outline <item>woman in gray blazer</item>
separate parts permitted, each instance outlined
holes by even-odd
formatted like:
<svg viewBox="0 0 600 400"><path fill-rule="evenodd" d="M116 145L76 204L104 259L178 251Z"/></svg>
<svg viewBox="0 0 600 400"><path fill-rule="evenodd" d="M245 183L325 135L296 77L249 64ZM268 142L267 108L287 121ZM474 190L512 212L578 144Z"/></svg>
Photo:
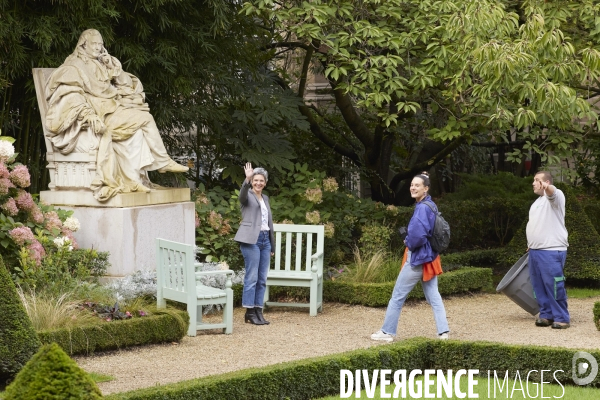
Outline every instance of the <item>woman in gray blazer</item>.
<svg viewBox="0 0 600 400"><path fill-rule="evenodd" d="M270 324L264 317L262 311L268 270L275 243L273 231L273 221L268 197L262 193L268 181L268 172L262 168L253 169L251 163L246 163L244 168L246 177L242 185L239 196L241 207L242 220L234 240L240 243L240 247L245 263L245 274L242 301L242 306L246 308L245 321L257 325Z"/></svg>

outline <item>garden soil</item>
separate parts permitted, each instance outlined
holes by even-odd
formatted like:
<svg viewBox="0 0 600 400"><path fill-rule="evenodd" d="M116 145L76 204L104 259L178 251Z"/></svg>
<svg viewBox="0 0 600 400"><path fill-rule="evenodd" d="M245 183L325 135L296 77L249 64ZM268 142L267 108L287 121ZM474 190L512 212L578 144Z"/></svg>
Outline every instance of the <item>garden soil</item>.
<svg viewBox="0 0 600 400"><path fill-rule="evenodd" d="M234 308L234 324L233 335L223 335L220 330L198 332L196 337L186 337L179 343L146 346L74 358L85 371L109 375L116 379L98 384L103 394L107 394L166 384L254 367L258 367L386 344L370 340L370 334L380 329L386 308L373 308L325 302L322 313L315 317L309 317L308 310L280 307L267 309L265 316L272 323L267 326L256 326L244 323L244 309ZM502 294L476 294L444 299L451 331L449 339L490 341L514 344L529 344L584 349L597 349L600 345L600 334L593 322L593 306L600 298L582 299L570 299L571 329L561 330L533 326L536 319ZM408 301L403 310L400 319L397 341L418 337L437 338L431 307L424 301Z"/></svg>

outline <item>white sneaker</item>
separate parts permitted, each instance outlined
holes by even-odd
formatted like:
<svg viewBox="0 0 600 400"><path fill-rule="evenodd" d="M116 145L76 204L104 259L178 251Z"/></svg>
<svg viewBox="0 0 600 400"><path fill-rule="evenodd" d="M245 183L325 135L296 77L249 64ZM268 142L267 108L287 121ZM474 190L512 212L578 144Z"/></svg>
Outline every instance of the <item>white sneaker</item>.
<svg viewBox="0 0 600 400"><path fill-rule="evenodd" d="M438 338L441 340L448 340L449 338L449 337L448 333L443 333L439 335L438 334Z"/></svg>
<svg viewBox="0 0 600 400"><path fill-rule="evenodd" d="M371 339L374 340L380 341L391 342L393 341L393 336L389 334L387 334L380 330L375 333L371 335Z"/></svg>

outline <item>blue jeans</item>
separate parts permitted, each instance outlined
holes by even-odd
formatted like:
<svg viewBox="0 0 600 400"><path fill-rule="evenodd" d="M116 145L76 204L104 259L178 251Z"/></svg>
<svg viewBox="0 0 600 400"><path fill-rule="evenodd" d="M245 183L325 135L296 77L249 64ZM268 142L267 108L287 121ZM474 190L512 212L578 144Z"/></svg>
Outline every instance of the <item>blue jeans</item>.
<svg viewBox="0 0 600 400"><path fill-rule="evenodd" d="M242 306L246 308L263 307L266 288L267 273L269 269L271 248L269 236L269 231L261 231L256 244L240 243L240 247L245 263L245 274L242 299Z"/></svg>
<svg viewBox="0 0 600 400"><path fill-rule="evenodd" d="M568 311L566 290L563 271L566 259L567 251L545 250L540 250L530 249L528 262L530 277L536 299L540 308L539 318L551 319L557 322L566 323L570 323L570 316Z"/></svg>
<svg viewBox="0 0 600 400"><path fill-rule="evenodd" d="M437 276L428 281L422 281L423 273L423 265L413 266L410 265L411 254L409 250L406 262L403 267L398 277L389 303L381 330L385 333L395 336L397 332L400 314L404 303L412 289L420 281L422 285L426 300L432 307L438 334L449 332L449 328L444 307L441 296L438 291Z"/></svg>

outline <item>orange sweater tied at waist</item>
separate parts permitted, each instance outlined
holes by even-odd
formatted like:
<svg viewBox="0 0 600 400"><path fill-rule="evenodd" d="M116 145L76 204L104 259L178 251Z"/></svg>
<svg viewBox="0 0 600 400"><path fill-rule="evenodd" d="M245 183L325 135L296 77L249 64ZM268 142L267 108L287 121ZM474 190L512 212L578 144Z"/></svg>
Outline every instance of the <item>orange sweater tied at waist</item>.
<svg viewBox="0 0 600 400"><path fill-rule="evenodd" d="M440 256L439 255L432 261L427 263L423 263L423 281L429 281L434 277L443 273L442 269L441 264ZM402 269L407 259L408 252L408 248L406 246L402 261L401 268Z"/></svg>

